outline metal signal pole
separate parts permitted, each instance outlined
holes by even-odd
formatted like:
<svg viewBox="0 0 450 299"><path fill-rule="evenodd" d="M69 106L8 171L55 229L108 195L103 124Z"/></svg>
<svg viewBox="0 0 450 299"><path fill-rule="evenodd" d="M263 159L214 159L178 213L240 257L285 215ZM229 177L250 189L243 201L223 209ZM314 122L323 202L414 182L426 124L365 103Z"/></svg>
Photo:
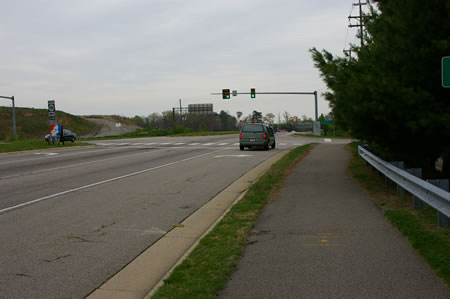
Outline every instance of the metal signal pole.
<svg viewBox="0 0 450 299"><path fill-rule="evenodd" d="M314 95L315 97L315 120L318 121L318 108L317 91L313 91L315 92L255 92L254 94L265 94L284 95L293 95L297 94L306 95ZM236 95L241 94L252 94L251 92L236 92ZM220 95L223 93L211 93L211 95Z"/></svg>
<svg viewBox="0 0 450 299"><path fill-rule="evenodd" d="M15 109L15 105L14 96L10 97L0 96L0 98L11 99L12 101L12 107L13 123L13 132L14 140L17 140L16 131L16 124Z"/></svg>

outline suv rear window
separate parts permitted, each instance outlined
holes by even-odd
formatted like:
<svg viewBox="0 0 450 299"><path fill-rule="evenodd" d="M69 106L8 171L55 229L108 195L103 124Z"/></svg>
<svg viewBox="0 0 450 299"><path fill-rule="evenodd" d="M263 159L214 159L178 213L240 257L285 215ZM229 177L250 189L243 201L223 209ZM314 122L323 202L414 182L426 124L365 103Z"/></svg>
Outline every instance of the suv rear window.
<svg viewBox="0 0 450 299"><path fill-rule="evenodd" d="M264 132L263 126L262 125L258 125L254 124L256 125L244 125L243 129L242 127L242 132Z"/></svg>

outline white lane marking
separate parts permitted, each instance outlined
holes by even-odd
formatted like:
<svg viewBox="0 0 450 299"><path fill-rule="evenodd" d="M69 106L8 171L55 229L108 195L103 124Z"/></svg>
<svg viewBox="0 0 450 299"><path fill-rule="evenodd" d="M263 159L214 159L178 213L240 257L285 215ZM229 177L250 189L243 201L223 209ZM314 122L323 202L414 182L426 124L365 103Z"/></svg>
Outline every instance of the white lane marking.
<svg viewBox="0 0 450 299"><path fill-rule="evenodd" d="M227 143L218 143L217 145L221 146L229 144Z"/></svg>
<svg viewBox="0 0 450 299"><path fill-rule="evenodd" d="M279 145L288 145L285 143L279 143Z"/></svg>
<svg viewBox="0 0 450 299"><path fill-rule="evenodd" d="M146 143L143 145L152 145L157 143L152 142L154 143Z"/></svg>
<svg viewBox="0 0 450 299"><path fill-rule="evenodd" d="M239 145L241 143L235 143L232 145Z"/></svg>
<svg viewBox="0 0 450 299"><path fill-rule="evenodd" d="M203 145L207 146L211 145L215 145L217 143L204 143Z"/></svg>
<svg viewBox="0 0 450 299"><path fill-rule="evenodd" d="M328 138L326 138L325 137L324 142L332 142L332 140Z"/></svg>
<svg viewBox="0 0 450 299"><path fill-rule="evenodd" d="M217 150L211 152L188 158L168 163L162 165L139 171L117 177L90 184L83 186L71 189L54 194L46 196L33 200L20 204L11 207L5 208L0 210L0 214L23 207L42 201L56 197L62 195L86 189L92 187L119 180L158 169L170 166L202 157L204 156L213 154L225 150L221 149Z"/></svg>
<svg viewBox="0 0 450 299"><path fill-rule="evenodd" d="M241 154L239 155L221 155L215 156L215 158L230 157L239 157L237 158L245 157L249 157L253 155L249 155Z"/></svg>
<svg viewBox="0 0 450 299"><path fill-rule="evenodd" d="M201 143L191 143L188 145L192 146L199 145Z"/></svg>
<svg viewBox="0 0 450 299"><path fill-rule="evenodd" d="M115 145L120 145L118 146L127 145L130 143L112 143Z"/></svg>
<svg viewBox="0 0 450 299"><path fill-rule="evenodd" d="M143 155L160 151L163 149L159 149L151 152L139 153L112 158L98 160L80 163L63 166L53 168L34 171L13 175L0 177L0 179L6 179L23 176L27 175L43 173L45 172L59 170L67 168L75 167L79 166L92 164L96 163L101 162L116 160L124 158L130 158L128 157Z"/></svg>
<svg viewBox="0 0 450 299"><path fill-rule="evenodd" d="M59 155L59 153L43 152L38 152L33 154L38 155L50 156Z"/></svg>
<svg viewBox="0 0 450 299"><path fill-rule="evenodd" d="M95 153L105 151L112 151L117 150L119 151L121 149L114 148L110 148L108 149L100 149L92 151L82 152L82 151L69 154L63 153L65 154L61 155L63 157L79 155L90 153ZM18 160L8 161L0 161L0 164L6 164L20 162L25 162L35 160L39 160L47 158L49 158L52 156L40 156L42 157L38 157L29 159ZM84 149L80 148L78 148L82 150Z"/></svg>
<svg viewBox="0 0 450 299"><path fill-rule="evenodd" d="M143 145L146 143L133 143L131 144L136 146L139 145Z"/></svg>
<svg viewBox="0 0 450 299"><path fill-rule="evenodd" d="M169 145L173 143L168 142L170 143L165 142L167 143L159 143L162 145Z"/></svg>
<svg viewBox="0 0 450 299"><path fill-rule="evenodd" d="M184 145L186 143L175 143L172 145Z"/></svg>

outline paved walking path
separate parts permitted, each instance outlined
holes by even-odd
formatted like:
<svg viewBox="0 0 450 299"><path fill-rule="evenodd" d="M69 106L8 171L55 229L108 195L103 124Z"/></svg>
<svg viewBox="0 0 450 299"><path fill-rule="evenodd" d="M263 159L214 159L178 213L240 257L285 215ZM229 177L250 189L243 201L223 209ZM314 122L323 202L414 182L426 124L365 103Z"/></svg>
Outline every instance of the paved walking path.
<svg viewBox="0 0 450 299"><path fill-rule="evenodd" d="M275 201L266 206L256 225L248 246L238 268L219 297L224 298L412 298L450 298L449 290L424 261L411 247L406 239L391 226L366 193L350 175L346 170L350 154L342 145L332 145L322 144L315 147L305 159L301 161L287 178Z"/></svg>

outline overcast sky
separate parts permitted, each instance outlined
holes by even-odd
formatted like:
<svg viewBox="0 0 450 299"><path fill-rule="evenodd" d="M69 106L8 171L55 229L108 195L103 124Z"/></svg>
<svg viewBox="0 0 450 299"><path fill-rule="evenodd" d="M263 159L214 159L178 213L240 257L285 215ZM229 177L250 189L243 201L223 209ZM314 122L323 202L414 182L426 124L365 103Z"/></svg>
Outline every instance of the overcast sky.
<svg viewBox="0 0 450 299"><path fill-rule="evenodd" d="M356 43L356 29L348 29L348 16L351 11L353 0L223 0L80 0L74 1L52 0L0 0L2 13L0 20L0 96L15 96L17 107L46 108L48 99L56 100L56 109L77 115L100 114L117 114L125 116L146 115L171 109L178 106L181 98L183 106L199 103L214 103L214 111L227 110L233 115L240 110L246 115L255 110L277 114L287 111L292 115L314 117L314 97L306 95L294 96L258 95L252 100L249 95L240 95L224 101L220 95L209 95L225 88L248 93L252 87L259 91L325 91L325 86L313 64L309 50L313 47L328 50L341 56L343 48L351 42ZM329 113L328 103L319 97L319 113ZM0 98L0 106L10 106L10 101Z"/></svg>

